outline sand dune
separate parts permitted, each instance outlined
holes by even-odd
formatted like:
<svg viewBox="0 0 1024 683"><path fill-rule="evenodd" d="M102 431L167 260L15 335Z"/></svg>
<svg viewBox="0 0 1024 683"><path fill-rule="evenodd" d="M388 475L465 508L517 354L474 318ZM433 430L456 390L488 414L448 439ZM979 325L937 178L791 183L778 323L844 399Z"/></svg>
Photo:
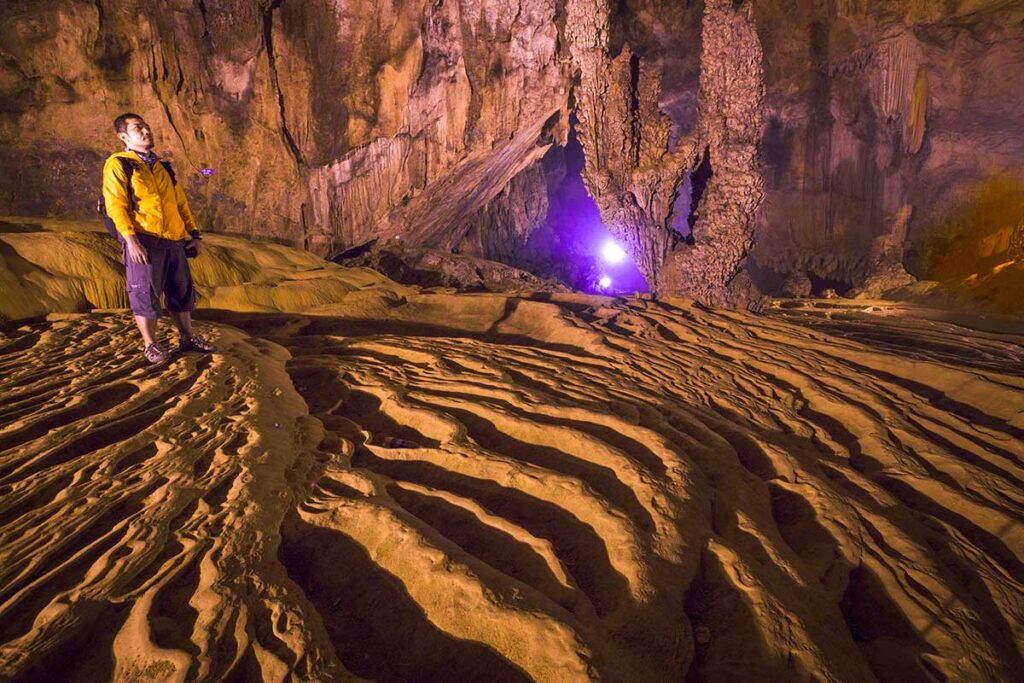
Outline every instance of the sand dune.
<svg viewBox="0 0 1024 683"><path fill-rule="evenodd" d="M201 326L223 349L213 357L180 356L161 369L142 363L125 312L55 315L3 327L0 354L0 677L30 680L590 680L1012 680L1024 665L1024 335L981 331L894 307L780 310L765 316L702 309L689 304L579 296L430 295L377 281L301 313L204 311Z"/></svg>

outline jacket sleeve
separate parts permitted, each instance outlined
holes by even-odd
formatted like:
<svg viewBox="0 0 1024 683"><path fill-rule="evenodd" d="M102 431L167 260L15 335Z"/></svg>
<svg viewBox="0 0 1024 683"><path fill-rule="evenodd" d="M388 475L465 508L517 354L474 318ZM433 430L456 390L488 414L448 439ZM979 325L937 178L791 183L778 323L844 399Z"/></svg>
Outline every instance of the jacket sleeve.
<svg viewBox="0 0 1024 683"><path fill-rule="evenodd" d="M120 162L114 157L110 157L106 162L103 169L102 191L107 215L111 218L118 232L123 236L135 235L135 224L132 216L127 188L128 179Z"/></svg>
<svg viewBox="0 0 1024 683"><path fill-rule="evenodd" d="M198 231L197 225L189 206L182 184L179 182L174 185L176 201L180 215L184 223L186 230L190 233Z"/></svg>

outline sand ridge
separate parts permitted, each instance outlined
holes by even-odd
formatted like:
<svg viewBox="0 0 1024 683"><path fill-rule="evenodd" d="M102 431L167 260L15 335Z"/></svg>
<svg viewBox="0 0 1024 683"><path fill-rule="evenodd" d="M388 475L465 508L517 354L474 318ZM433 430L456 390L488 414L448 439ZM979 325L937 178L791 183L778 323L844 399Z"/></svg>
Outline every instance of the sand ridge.
<svg viewBox="0 0 1024 683"><path fill-rule="evenodd" d="M901 316L839 319L787 311L760 317L688 304L565 295L432 295L373 288L305 314L207 312L202 326L225 350L212 357L185 356L158 370L140 363L124 313L56 316L6 328L0 346L0 586L0 676L46 679L73 659L82 680L221 680L227 677L316 680L724 680L955 680L1010 679L1023 663L1024 595L1022 338ZM868 338L890 340L882 350L864 345Z"/></svg>

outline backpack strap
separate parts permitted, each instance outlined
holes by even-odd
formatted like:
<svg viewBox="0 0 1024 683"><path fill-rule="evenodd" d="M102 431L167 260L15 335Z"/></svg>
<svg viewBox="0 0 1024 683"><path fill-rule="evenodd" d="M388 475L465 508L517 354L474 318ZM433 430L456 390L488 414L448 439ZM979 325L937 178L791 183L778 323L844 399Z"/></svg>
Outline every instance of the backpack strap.
<svg viewBox="0 0 1024 683"><path fill-rule="evenodd" d="M177 182L175 173L169 161L160 160L160 162L170 177L172 182L172 186L176 186Z"/></svg>
<svg viewBox="0 0 1024 683"><path fill-rule="evenodd" d="M117 157L123 168L126 178L126 192L128 196L129 203L129 207L133 212L137 210L138 206L132 184L132 178L137 166L134 161L128 158L122 157Z"/></svg>
<svg viewBox="0 0 1024 683"><path fill-rule="evenodd" d="M134 213L138 207L132 184L132 178L136 168L135 163L130 159L122 157L117 157L121 165L126 177L125 184L125 188L128 199L129 209ZM118 238L120 237L113 220L109 216L106 211L105 200L101 192L101 194L97 202L97 211L101 218L107 230L113 237Z"/></svg>

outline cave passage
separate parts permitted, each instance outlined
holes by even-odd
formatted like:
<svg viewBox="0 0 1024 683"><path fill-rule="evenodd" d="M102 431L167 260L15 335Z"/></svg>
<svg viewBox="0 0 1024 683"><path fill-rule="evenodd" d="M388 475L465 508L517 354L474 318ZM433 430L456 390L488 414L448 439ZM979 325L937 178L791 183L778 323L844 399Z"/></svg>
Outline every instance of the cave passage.
<svg viewBox="0 0 1024 683"><path fill-rule="evenodd" d="M620 294L649 291L648 284L631 257L603 223L597 204L589 194L583 180L584 152L576 133L576 119L573 115L566 147L562 151L565 167L565 174L558 186L552 190L547 220L547 232L553 236L550 246L552 260L560 264L564 280L575 289L593 293Z"/></svg>

